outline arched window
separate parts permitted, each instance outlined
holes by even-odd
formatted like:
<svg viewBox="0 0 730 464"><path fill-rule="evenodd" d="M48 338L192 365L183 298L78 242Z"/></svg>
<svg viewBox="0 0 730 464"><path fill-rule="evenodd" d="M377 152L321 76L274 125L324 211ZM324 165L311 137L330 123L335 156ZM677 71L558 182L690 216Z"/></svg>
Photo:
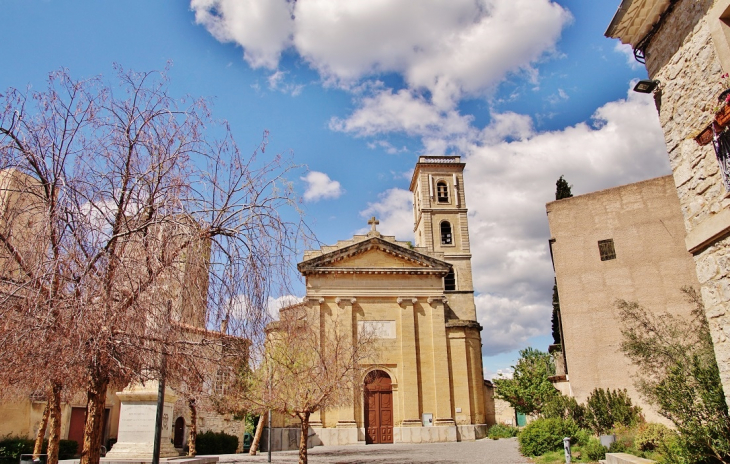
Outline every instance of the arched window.
<svg viewBox="0 0 730 464"><path fill-rule="evenodd" d="M450 245L453 243L452 234L452 230L451 225L448 221L444 221L440 223L441 239L441 245Z"/></svg>
<svg viewBox="0 0 730 464"><path fill-rule="evenodd" d="M448 187L446 183L442 181L441 181L437 183L437 199L438 203L448 203L449 201L448 191Z"/></svg>
<svg viewBox="0 0 730 464"><path fill-rule="evenodd" d="M445 277L444 280L444 289L447 291L452 291L456 290L456 286L455 275L453 268L451 268Z"/></svg>

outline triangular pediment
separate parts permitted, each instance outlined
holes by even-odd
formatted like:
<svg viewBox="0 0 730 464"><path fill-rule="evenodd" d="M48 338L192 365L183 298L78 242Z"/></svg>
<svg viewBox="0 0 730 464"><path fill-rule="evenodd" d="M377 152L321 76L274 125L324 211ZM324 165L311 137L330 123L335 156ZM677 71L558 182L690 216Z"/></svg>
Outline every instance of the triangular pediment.
<svg viewBox="0 0 730 464"><path fill-rule="evenodd" d="M379 237L374 237L355 243L351 245L324 252L317 256L303 261L298 265L298 269L304 274L324 272L333 273L345 272L349 273L372 272L399 273L406 272L446 274L450 268L450 264L409 247L387 241Z"/></svg>

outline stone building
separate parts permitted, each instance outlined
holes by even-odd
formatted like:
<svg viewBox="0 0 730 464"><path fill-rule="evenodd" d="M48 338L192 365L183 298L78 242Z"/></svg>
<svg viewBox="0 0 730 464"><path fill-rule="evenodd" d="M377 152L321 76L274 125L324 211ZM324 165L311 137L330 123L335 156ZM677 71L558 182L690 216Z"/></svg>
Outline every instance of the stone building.
<svg viewBox="0 0 730 464"><path fill-rule="evenodd" d="M472 283L466 201L463 184L463 164L458 156L422 156L416 165L410 186L414 196L414 216L415 246L378 232L376 218L370 219L371 232L307 253L297 267L306 280L305 302L323 327L330 322L333 314L344 315L355 337L359 329L372 328L378 332L379 360L368 367L368 374L379 371L377 389L367 383L368 376L362 379L365 393L350 406L336 410L326 410L311 417L313 431L323 444L458 441L484 437L486 433L485 392L481 359L481 326L477 323Z"/></svg>
<svg viewBox="0 0 730 464"><path fill-rule="evenodd" d="M486 405L486 422L488 426L499 424L509 425L512 426L517 425L517 417L516 412L512 406L506 401L495 397L495 387L491 380L484 380Z"/></svg>
<svg viewBox="0 0 730 464"><path fill-rule="evenodd" d="M730 203L728 184L728 142L730 135L719 126L715 126L717 134L714 143L699 145L693 138L712 123L714 107L718 105L718 95L727 86L718 84L723 74L730 72L730 0L623 0L605 35L631 45L638 60L645 63L650 78L661 84L654 94L686 229L685 247L693 256L710 327L726 399L730 403L730 284L727 277L730 270Z"/></svg>
<svg viewBox="0 0 730 464"><path fill-rule="evenodd" d="M642 400L634 385L635 368L619 349L622 339L615 301L619 299L636 302L649 311L657 313L667 312L682 317L689 317L693 308L680 289L685 286L699 288L691 255L684 246L684 223L672 176L667 176L555 201L546 205L551 236L550 245L560 300L561 339L568 374L554 377L554 384L564 394L575 397L578 402L584 402L595 388L627 389L633 403L640 405L648 421L665 422L656 410Z"/></svg>

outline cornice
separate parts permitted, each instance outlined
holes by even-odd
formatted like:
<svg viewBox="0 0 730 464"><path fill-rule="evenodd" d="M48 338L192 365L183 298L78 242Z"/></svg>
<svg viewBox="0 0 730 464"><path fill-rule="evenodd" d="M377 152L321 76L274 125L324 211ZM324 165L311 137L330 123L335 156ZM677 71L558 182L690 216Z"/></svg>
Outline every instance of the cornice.
<svg viewBox="0 0 730 464"><path fill-rule="evenodd" d="M363 241L339 249L330 251L301 262L297 266L299 271L304 275L317 274L413 274L417 275L432 274L445 275L448 271L450 265L446 262L413 249L410 249L383 239L375 236ZM330 265L372 250L377 250L422 267L402 268L377 267L373 268L359 267L335 267Z"/></svg>

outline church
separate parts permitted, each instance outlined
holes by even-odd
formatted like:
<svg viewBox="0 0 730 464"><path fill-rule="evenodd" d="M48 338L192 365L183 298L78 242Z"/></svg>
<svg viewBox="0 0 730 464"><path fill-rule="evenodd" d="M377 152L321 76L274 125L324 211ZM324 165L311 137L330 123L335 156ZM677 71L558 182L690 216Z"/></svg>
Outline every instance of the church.
<svg viewBox="0 0 730 464"><path fill-rule="evenodd" d="M409 185L413 196L415 245L381 234L377 229L378 221L373 217L369 222L371 229L368 233L305 253L297 268L307 281L304 302L322 325L327 324L327 314L344 314L354 334L368 327L378 333L379 358L363 379L363 394L351 406L317 413L311 417L311 428L322 445L337 445L355 443L412 443L472 440L486 436L485 392L481 356L481 327L476 318L463 172L465 165L458 156L420 156Z"/></svg>

